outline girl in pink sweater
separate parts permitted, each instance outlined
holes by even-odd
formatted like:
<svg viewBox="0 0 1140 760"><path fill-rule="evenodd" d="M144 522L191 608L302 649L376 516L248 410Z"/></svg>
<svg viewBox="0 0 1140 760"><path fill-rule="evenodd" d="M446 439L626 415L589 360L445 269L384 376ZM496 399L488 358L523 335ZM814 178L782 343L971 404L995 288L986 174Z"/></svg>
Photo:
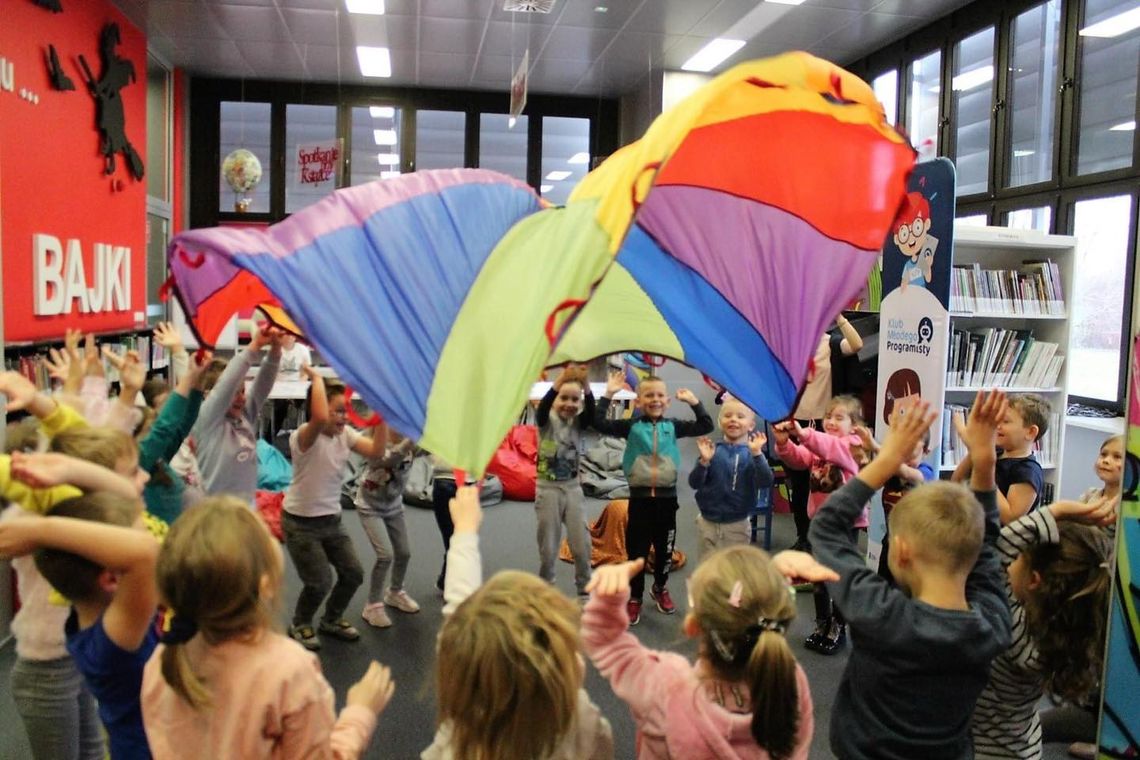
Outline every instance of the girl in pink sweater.
<svg viewBox="0 0 1140 760"><path fill-rule="evenodd" d="M282 586L283 554L261 521L241 499L227 496L205 499L174 522L156 564L158 588L169 615L162 641L145 667L141 695L143 717L148 742L154 759L185 758L189 747L197 757L284 758L358 758L367 746L379 715L394 690L388 669L373 662L364 677L348 691L345 709L336 717L333 691L321 673L318 659L295 641L273 630Z"/></svg>
<svg viewBox="0 0 1140 760"><path fill-rule="evenodd" d="M810 520L833 492L857 474L860 464L857 460L866 458L861 439L854 431L862 422L862 403L852 395L835 396L828 404L821 431L802 427L795 421L781 423L773 427L778 455L789 469L810 471L807 513ZM834 607L826 587L818 582L815 586L816 629L805 641L805 648L829 655L839 651L846 639L846 625L840 611ZM853 530L867 527L869 517L865 511L854 525Z"/></svg>
<svg viewBox="0 0 1140 760"><path fill-rule="evenodd" d="M629 580L642 570L643 559L597 568L589 586L592 596L583 613L582 636L585 650L603 676L609 679L616 694L629 704L638 728L637 758L655 758L779 760L808 757L813 729L813 707L808 683L783 634L796 613L794 594L784 577L801 577L813 580L836 580L839 576L820 566L806 553L787 551L772 557L752 546L733 546L712 554L698 567L689 582L689 612L682 625L686 635L701 641L697 663L691 664L681 655L647 649L629 632L625 604L629 597Z"/></svg>

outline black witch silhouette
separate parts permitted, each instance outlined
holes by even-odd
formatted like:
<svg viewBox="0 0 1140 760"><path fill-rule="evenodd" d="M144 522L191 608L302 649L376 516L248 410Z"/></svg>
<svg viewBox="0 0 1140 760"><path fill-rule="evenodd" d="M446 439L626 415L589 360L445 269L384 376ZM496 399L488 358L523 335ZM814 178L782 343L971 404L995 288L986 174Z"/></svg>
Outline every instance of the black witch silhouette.
<svg viewBox="0 0 1140 760"><path fill-rule="evenodd" d="M102 137L101 151L105 157L105 174L113 174L116 168L115 153L122 152L132 175L137 181L144 177L144 162L126 137L124 108L120 93L120 89L136 81L136 74L133 62L117 55L115 48L122 42L118 24L110 23L103 27L100 36L100 55L102 62L102 77L96 81L83 55L78 56L85 75L88 89L96 101L97 113L97 125Z"/></svg>

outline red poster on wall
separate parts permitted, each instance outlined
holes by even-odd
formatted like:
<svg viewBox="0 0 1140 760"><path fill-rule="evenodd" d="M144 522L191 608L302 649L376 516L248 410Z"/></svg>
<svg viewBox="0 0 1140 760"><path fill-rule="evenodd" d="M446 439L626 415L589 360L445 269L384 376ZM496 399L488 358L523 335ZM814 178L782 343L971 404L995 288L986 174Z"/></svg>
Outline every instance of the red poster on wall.
<svg viewBox="0 0 1140 760"><path fill-rule="evenodd" d="M4 161L0 184L4 205L0 228L2 238L4 334L8 342L60 337L67 325L93 331L126 329L146 323L146 180L136 178L146 155L146 36L106 0L66 3L64 13L54 14L26 0L4 3L4 20L0 27L0 146ZM49 70L57 63L57 84L67 79L75 89L54 90ZM100 132L99 126L114 122L121 112L123 128ZM113 150L114 171L106 174L112 160L102 152L106 139ZM106 25L117 24L118 37Z"/></svg>

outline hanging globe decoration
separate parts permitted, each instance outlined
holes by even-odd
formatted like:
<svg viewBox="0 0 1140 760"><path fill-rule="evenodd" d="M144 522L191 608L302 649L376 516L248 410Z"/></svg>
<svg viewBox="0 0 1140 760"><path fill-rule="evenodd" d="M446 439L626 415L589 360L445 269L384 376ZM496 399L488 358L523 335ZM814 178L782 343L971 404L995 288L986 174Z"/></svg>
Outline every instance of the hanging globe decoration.
<svg viewBox="0 0 1140 760"><path fill-rule="evenodd" d="M235 200L235 210L242 212L246 211L250 204L250 198L243 197L258 185L262 177L262 169L259 159L250 151L240 147L227 155L222 163L222 172L225 180L238 196Z"/></svg>

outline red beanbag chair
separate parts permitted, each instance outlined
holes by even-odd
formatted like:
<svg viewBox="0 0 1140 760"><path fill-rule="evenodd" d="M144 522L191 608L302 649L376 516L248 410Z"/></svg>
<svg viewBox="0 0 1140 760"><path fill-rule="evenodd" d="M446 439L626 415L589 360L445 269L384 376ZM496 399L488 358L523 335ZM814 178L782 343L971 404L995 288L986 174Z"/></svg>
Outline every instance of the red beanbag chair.
<svg viewBox="0 0 1140 760"><path fill-rule="evenodd" d="M486 471L497 476L502 481L504 498L519 501L533 501L536 495L537 429L534 425L515 425L510 431L496 452Z"/></svg>
<svg viewBox="0 0 1140 760"><path fill-rule="evenodd" d="M277 492L258 490L255 495L255 503L259 514L274 537L280 542L284 541L281 522L285 492Z"/></svg>

